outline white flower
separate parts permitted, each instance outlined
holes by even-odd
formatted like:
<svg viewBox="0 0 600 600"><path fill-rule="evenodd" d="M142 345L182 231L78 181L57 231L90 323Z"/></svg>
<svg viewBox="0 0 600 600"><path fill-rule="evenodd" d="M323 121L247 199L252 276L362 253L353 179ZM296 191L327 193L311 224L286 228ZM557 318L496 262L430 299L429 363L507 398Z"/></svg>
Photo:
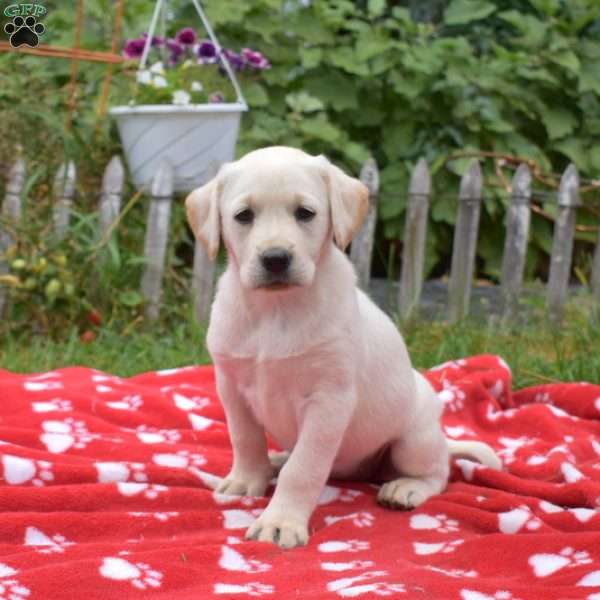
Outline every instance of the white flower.
<svg viewBox="0 0 600 600"><path fill-rule="evenodd" d="M184 90L178 90L173 93L172 100L173 104L180 105L189 105L191 97L189 93Z"/></svg>
<svg viewBox="0 0 600 600"><path fill-rule="evenodd" d="M153 85L157 88L163 88L167 87L167 82L165 78L159 75L155 77L153 81Z"/></svg>
<svg viewBox="0 0 600 600"><path fill-rule="evenodd" d="M137 76L137 82L141 84L145 84L147 85L152 83L152 79L151 74L149 70L141 70L143 71L138 71Z"/></svg>
<svg viewBox="0 0 600 600"><path fill-rule="evenodd" d="M187 59L182 63L181 68L189 68L189 67L193 66L194 63L189 59Z"/></svg>
<svg viewBox="0 0 600 600"><path fill-rule="evenodd" d="M156 74L160 75L164 75L164 71L163 62L159 61L155 63L150 67L150 72Z"/></svg>
<svg viewBox="0 0 600 600"><path fill-rule="evenodd" d="M203 89L203 84L197 81L193 81L191 85L191 90L197 92L201 92Z"/></svg>

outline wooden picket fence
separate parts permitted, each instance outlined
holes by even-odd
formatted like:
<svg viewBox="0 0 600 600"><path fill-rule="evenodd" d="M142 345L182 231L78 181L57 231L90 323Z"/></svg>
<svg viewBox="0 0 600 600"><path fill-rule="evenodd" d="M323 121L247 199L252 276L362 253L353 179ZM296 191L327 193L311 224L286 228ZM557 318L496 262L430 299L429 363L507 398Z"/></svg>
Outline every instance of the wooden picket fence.
<svg viewBox="0 0 600 600"><path fill-rule="evenodd" d="M473 280L483 183L479 162L474 159L461 180L458 198L448 295L448 320L454 322L468 317ZM423 284L428 212L431 199L431 179L426 162L422 158L413 171L408 192L408 204L404 231L402 265L397 306L400 317L405 320L418 312ZM144 249L145 264L140 286L145 302L146 316L151 320L158 319L169 234L170 213L173 199L173 167L165 160L157 171L149 191L150 199ZM502 312L506 320L517 317L522 289L529 230L532 176L527 165L522 163L515 173L512 183L512 195L506 221L506 232L501 274ZM546 295L547 308L551 319L560 320L568 295L577 208L579 204L579 177L575 165L570 165L563 174L557 196L558 214L555 222L550 271ZM369 285L379 190L379 175L376 163L370 158L363 167L359 176L369 189L370 207L364 223L351 245L350 257L355 266L361 288ZM125 179L125 172L121 159L114 155L105 169L99 203L99 239L105 241L116 235ZM54 229L57 239L63 238L68 231L76 184L76 165L71 161L59 167L54 183ZM214 291L215 267L200 244L196 242L193 267L192 284L196 314L199 321L207 320ZM26 165L23 157L18 157L9 172L2 212L4 219L18 223L22 214L22 196L26 178ZM592 267L592 290L594 307L600 307L600 232ZM0 228L0 275L7 273L10 266L1 259L4 252L14 241L9 233ZM6 289L0 286L0 316L7 302Z"/></svg>

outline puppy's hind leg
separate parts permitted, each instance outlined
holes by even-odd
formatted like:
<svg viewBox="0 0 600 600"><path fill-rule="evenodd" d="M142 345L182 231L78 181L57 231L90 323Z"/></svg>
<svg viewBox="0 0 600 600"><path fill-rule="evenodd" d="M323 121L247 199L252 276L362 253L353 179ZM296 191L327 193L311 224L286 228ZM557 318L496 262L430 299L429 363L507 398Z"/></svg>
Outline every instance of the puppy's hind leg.
<svg viewBox="0 0 600 600"><path fill-rule="evenodd" d="M378 503L391 508L413 508L423 503L430 497L443 491L446 487L449 473L449 455L446 441L438 421L429 425L426 429L407 433L403 438L394 442L390 449L390 457L394 467L400 477L383 484L378 493Z"/></svg>

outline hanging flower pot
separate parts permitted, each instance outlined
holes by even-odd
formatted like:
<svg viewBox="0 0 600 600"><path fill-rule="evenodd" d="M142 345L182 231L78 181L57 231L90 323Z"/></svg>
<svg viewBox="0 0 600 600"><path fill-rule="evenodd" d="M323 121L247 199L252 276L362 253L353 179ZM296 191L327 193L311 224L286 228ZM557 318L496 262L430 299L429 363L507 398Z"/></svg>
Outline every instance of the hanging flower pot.
<svg viewBox="0 0 600 600"><path fill-rule="evenodd" d="M153 36L163 2L158 0L148 33L137 39L127 41L123 51L127 58L139 61L132 101L125 105L112 108L109 113L115 118L132 178L137 189L147 189L162 160L168 159L174 167L176 191L188 191L203 184L214 175L215 168L233 159L242 113L248 110L236 76L245 79L255 79L271 64L259 53L244 47L239 53L221 48L199 4L194 3L210 39L199 39L194 30L188 27L182 29L172 38Z"/></svg>

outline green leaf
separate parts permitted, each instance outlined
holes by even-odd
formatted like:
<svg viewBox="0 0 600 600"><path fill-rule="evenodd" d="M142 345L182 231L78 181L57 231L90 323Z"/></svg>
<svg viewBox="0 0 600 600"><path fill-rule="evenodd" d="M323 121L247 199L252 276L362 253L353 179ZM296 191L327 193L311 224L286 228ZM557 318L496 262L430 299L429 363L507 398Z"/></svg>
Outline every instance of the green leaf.
<svg viewBox="0 0 600 600"><path fill-rule="evenodd" d="M135 307L139 305L143 302L143 298L139 292L132 290L128 290L120 293L119 298L120 303L126 306L131 307Z"/></svg>
<svg viewBox="0 0 600 600"><path fill-rule="evenodd" d="M368 12L371 17L378 17L382 15L385 10L387 4L386 0L368 0Z"/></svg>
<svg viewBox="0 0 600 600"><path fill-rule="evenodd" d="M317 117L314 117L302 119L299 125L301 131L311 137L316 138L331 143L337 142L342 136L342 134L340 130L329 122L322 114Z"/></svg>
<svg viewBox="0 0 600 600"><path fill-rule="evenodd" d="M321 62L323 57L323 52L321 48L311 47L307 48L300 48L300 55L303 66L308 69L311 69L318 66Z"/></svg>
<svg viewBox="0 0 600 600"><path fill-rule="evenodd" d="M579 80L579 92L586 92L591 91L600 96L600 62L596 60L588 61L583 63Z"/></svg>
<svg viewBox="0 0 600 600"><path fill-rule="evenodd" d="M244 95L249 105L254 107L265 106L269 104L269 98L263 86L257 82L253 82L248 84L244 85L243 90Z"/></svg>
<svg viewBox="0 0 600 600"><path fill-rule="evenodd" d="M496 7L493 3L482 0L452 0L445 11L444 20L447 25L462 25L474 21L483 19L496 11Z"/></svg>
<svg viewBox="0 0 600 600"><path fill-rule="evenodd" d="M556 139L561 138L572 132L577 124L577 120L573 113L563 108L556 107L558 108L550 108L546 111L543 111L540 115L550 139Z"/></svg>
<svg viewBox="0 0 600 600"><path fill-rule="evenodd" d="M505 21L509 23L523 36L519 41L524 45L528 47L535 47L541 45L546 37L547 25L543 22L531 15L524 14L515 10L500 12L498 16Z"/></svg>
<svg viewBox="0 0 600 600"><path fill-rule="evenodd" d="M337 111L341 111L358 108L357 93L357 86L355 80L342 72L328 69L319 71L319 74L309 75L304 79L304 88L308 93L321 99L328 108Z"/></svg>
<svg viewBox="0 0 600 600"><path fill-rule="evenodd" d="M357 41L355 49L355 58L360 61L365 61L385 52L391 48L390 40L380 34L377 34L371 30L364 35L361 35Z"/></svg>
<svg viewBox="0 0 600 600"><path fill-rule="evenodd" d="M579 138L573 138L573 137L554 144L552 148L566 155L576 166L581 171L586 171L588 168L588 157L590 153L588 148L586 148L583 141Z"/></svg>
<svg viewBox="0 0 600 600"><path fill-rule="evenodd" d="M580 62L577 56L574 52L570 51L566 51L564 52L559 52L556 54L549 57L549 60L564 67L575 73L579 73L580 69Z"/></svg>
<svg viewBox="0 0 600 600"><path fill-rule="evenodd" d="M321 100L305 92L297 92L299 93L285 95L286 102L294 112L301 113L307 113L319 111L324 109L324 105Z"/></svg>

